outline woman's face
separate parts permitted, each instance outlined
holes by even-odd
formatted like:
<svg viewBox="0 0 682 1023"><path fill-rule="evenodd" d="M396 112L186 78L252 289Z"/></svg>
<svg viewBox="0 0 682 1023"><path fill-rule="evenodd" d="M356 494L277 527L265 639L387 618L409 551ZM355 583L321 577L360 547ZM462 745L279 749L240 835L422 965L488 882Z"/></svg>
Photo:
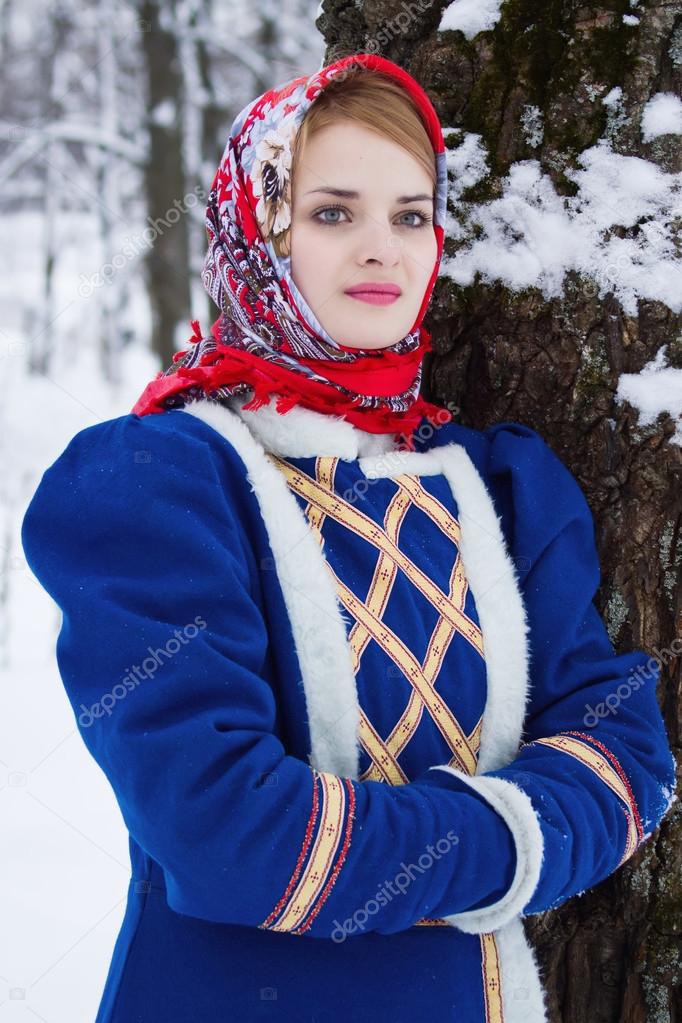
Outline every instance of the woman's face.
<svg viewBox="0 0 682 1023"><path fill-rule="evenodd" d="M349 347L376 349L395 344L410 332L418 313L437 258L437 242L433 227L433 183L425 169L405 149L370 129L346 118L326 126L308 140L298 160L293 178L291 234L291 271L294 282L328 334L338 343ZM372 284L391 284L401 290L397 298L383 305L351 296L346 290ZM339 195L339 190L355 193Z"/></svg>

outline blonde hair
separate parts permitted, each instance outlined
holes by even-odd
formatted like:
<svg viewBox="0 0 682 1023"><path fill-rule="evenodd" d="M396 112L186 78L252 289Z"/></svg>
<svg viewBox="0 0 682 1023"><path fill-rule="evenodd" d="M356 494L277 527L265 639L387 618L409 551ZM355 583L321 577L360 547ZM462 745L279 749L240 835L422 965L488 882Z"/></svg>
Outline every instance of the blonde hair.
<svg viewBox="0 0 682 1023"><path fill-rule="evenodd" d="M360 67L331 81L311 105L304 118L292 145L291 194L293 198L293 181L298 161L308 139L327 126L343 118L362 124L390 139L409 152L423 167L429 175L435 191L437 180L436 162L433 147L420 112L403 87L387 75L371 69ZM283 251L289 253L289 228L278 238Z"/></svg>
<svg viewBox="0 0 682 1023"><path fill-rule="evenodd" d="M432 145L420 113L402 86L385 74L366 68L360 68L331 81L311 105L304 118L294 142L292 153L292 177L299 157L308 139L328 125L343 117L359 122L396 142L420 162L431 178L434 189L437 181L435 157Z"/></svg>

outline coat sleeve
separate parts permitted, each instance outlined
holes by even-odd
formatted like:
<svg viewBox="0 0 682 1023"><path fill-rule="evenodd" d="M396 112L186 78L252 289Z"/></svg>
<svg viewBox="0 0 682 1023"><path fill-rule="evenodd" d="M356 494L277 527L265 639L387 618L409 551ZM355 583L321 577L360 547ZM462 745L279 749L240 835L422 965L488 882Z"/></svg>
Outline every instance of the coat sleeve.
<svg viewBox="0 0 682 1023"><path fill-rule="evenodd" d="M525 609L529 650L529 696L524 723L524 740L514 760L503 768L470 777L446 764L430 768L433 774L445 774L488 799L492 810L500 812L522 792L530 798L533 810L527 819L529 843L537 841L536 823L540 824L543 861L538 883L521 915L544 912L589 889L616 871L652 834L675 800L675 762L655 694L661 662L638 650L617 655L593 600L601 576L592 514L578 482L537 432L520 424L500 423L486 431L490 442L488 467L496 506L514 565ZM455 915L452 923L470 933L490 931L498 925L499 907L489 902L484 908Z"/></svg>
<svg viewBox="0 0 682 1023"><path fill-rule="evenodd" d="M512 913L521 910L537 880L540 859L517 861L515 827L490 812L486 801L427 770L410 784L395 787L374 781L360 782L320 771L286 752L277 732L278 708L270 681L270 631L259 590L259 573L244 514L259 507L248 488L244 466L230 444L200 435L211 429L188 416L172 431L163 414L141 418L131 414L82 430L43 475L22 520L22 541L29 567L63 612L56 653L59 669L85 745L108 778L131 836L164 870L169 907L180 913L207 920L339 940L366 930L391 933L407 929L423 918L439 918L505 897Z"/></svg>

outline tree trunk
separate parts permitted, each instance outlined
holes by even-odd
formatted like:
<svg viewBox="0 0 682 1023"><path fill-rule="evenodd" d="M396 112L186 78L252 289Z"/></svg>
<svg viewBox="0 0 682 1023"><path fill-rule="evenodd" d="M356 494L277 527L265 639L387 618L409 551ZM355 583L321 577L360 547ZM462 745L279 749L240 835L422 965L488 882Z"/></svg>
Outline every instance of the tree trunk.
<svg viewBox="0 0 682 1023"><path fill-rule="evenodd" d="M145 185L150 228L154 235L150 251L145 260L152 317L152 350L159 354L163 367L169 364L175 351L190 334L189 225L184 199L186 190L182 148L182 79L176 35L166 21L175 16L175 2L161 6L159 0L138 0L139 24L146 67L149 129L149 158L145 168Z"/></svg>
<svg viewBox="0 0 682 1023"><path fill-rule="evenodd" d="M666 413L646 425L638 423L638 410L615 395L622 374L639 374L665 344L669 366L682 368L682 283L675 299L652 297L644 269L629 282L627 264L569 267L553 290L533 283L516 287L502 271L468 281L462 270L440 277L426 322L433 334L434 351L425 367L425 396L438 403L455 402L460 423L480 429L506 419L536 428L577 477L594 512L603 579L595 602L617 650L644 649L662 663L659 697L672 746L681 762L680 657L673 654L682 639L682 533L682 447L671 439L676 425ZM504 195L511 166L533 160L559 197L575 197L581 188L571 176L581 153L605 139L612 153L642 158L667 178L682 170L682 134L666 133L644 143L639 121L646 102L656 93L682 94L682 2L623 0L583 5L564 0L506 0L495 25L478 33L438 29L446 4L400 0L326 0L317 22L327 45L325 63L353 53L376 52L402 65L422 83L438 110L449 150L475 134L491 171L469 183L454 170L450 192L457 200L446 230L446 258L453 263L478 237L471 211ZM682 1019L682 805L679 801L644 847L608 880L554 911L526 920L524 926L538 953L553 1023L671 1023ZM614 197L611 222L601 238L637 239L642 231L672 232L676 224L643 215L626 221ZM682 282L679 234L672 248L678 282ZM580 194L583 205L591 198L586 185Z"/></svg>

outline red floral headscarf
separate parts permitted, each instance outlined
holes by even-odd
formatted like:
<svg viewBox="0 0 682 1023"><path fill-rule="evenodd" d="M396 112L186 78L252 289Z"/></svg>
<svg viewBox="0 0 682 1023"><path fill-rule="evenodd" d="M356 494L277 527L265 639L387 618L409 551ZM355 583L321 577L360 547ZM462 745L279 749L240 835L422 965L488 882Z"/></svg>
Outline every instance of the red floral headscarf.
<svg viewBox="0 0 682 1023"><path fill-rule="evenodd" d="M195 319L189 349L175 354L172 365L149 383L131 411L141 416L183 406L189 401L203 399L227 403L232 395L255 392L245 409L255 409L277 396L276 410L283 414L297 404L342 417L369 432L402 434L408 447L413 447L411 434L424 417L438 424L452 417L448 411L419 397L424 353L431 350L430 333L422 326L442 257L447 184L444 144L438 116L420 84L395 63L373 54L357 54L337 60L311 76L295 79L256 98L236 116L207 201L206 226L209 244L202 272L203 284L221 311L208 336L203 336ZM420 111L433 147L438 175L433 226L437 241L437 257L418 315L408 335L393 345L374 350L344 347L327 334L292 279L287 230L291 223L291 179L292 145L304 117L314 100L331 81L364 67L384 73L399 82Z"/></svg>

